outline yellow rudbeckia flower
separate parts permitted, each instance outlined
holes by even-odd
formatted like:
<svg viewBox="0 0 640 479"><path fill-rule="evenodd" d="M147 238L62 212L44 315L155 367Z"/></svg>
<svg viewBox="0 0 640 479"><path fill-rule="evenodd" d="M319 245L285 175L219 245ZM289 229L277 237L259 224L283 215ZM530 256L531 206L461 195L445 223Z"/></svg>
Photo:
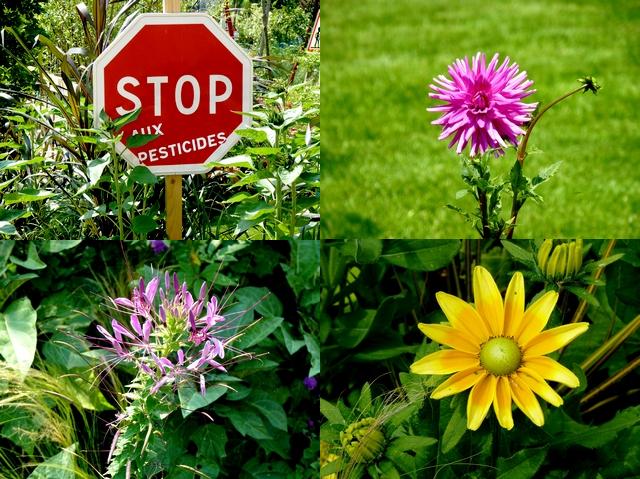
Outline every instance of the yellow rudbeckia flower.
<svg viewBox="0 0 640 479"><path fill-rule="evenodd" d="M419 374L454 374L432 391L431 398L438 399L464 391L471 388L467 405L467 428L473 430L478 429L492 405L501 426L507 429L513 428L512 401L538 426L544 425L544 415L534 393L555 406L560 406L564 400L548 385L547 380L559 382L573 388L579 386L579 380L571 371L546 355L564 346L588 329L588 323L582 322L563 325L543 332L557 301L558 293L554 291L547 292L525 310L524 280L520 271L514 274L507 289L504 301L492 276L484 267L476 266L473 272L473 288L475 307L451 294L437 292L436 298L451 326L419 323L419 328L430 339L453 349L443 349L420 359L411 365L411 372Z"/></svg>

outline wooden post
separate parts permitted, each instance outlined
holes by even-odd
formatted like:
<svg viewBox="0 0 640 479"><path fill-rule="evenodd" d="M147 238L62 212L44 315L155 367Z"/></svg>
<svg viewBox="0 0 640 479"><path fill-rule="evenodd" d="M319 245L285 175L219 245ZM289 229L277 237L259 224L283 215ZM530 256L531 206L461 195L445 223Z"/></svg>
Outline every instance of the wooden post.
<svg viewBox="0 0 640 479"><path fill-rule="evenodd" d="M167 175L165 178L165 197L166 219L166 231L169 240L182 240L182 175ZM179 13L181 9L181 0L163 0L163 13Z"/></svg>

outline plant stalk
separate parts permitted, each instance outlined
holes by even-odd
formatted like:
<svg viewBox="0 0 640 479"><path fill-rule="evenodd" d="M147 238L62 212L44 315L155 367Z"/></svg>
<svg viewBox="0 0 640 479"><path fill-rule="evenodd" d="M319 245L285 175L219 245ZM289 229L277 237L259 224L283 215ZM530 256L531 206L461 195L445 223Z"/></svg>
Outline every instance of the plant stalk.
<svg viewBox="0 0 640 479"><path fill-rule="evenodd" d="M297 180L294 180L291 185L291 203L290 226L290 237L293 238L295 234L296 222L296 207L297 195L296 186Z"/></svg>

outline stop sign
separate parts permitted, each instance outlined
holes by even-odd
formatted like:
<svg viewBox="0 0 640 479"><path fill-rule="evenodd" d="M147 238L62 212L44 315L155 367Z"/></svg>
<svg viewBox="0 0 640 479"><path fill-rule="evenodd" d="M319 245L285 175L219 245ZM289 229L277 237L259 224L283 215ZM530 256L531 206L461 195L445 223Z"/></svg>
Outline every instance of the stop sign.
<svg viewBox="0 0 640 479"><path fill-rule="evenodd" d="M123 138L116 148L132 166L144 165L157 175L201 173L209 169L204 163L221 159L240 138L233 131L252 122L249 117L239 112L250 112L252 105L252 63L246 53L207 14L145 14L137 17L95 61L93 73L94 95L94 118L98 125L102 109L113 119L141 108L138 118L122 128ZM143 146L126 148L125 143L129 137L138 134L160 135Z"/></svg>

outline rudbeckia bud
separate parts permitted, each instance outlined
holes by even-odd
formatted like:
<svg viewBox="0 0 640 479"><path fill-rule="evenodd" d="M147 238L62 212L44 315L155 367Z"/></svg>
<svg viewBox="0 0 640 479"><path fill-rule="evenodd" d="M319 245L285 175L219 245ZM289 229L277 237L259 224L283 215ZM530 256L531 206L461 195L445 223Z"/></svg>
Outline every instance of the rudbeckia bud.
<svg viewBox="0 0 640 479"><path fill-rule="evenodd" d="M376 426L374 418L365 418L348 426L346 430L340 433L340 439L344 448L352 459L358 463L368 463L380 456L384 449L386 441L384 434Z"/></svg>
<svg viewBox="0 0 640 479"><path fill-rule="evenodd" d="M572 242L564 243L557 245L553 249L547 262L540 262L541 256L540 249L538 255L539 267L548 280L564 280L572 278L578 274L582 265L582 240L578 240Z"/></svg>
<svg viewBox="0 0 640 479"><path fill-rule="evenodd" d="M548 239L543 242L538 251L537 259L539 267L542 272L545 272L545 267L548 261L549 257L553 244L553 240Z"/></svg>

